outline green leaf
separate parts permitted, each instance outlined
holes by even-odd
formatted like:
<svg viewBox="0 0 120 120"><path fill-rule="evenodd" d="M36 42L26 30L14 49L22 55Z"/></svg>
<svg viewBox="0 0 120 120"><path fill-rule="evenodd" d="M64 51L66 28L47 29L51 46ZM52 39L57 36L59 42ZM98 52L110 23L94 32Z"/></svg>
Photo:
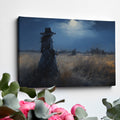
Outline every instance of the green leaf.
<svg viewBox="0 0 120 120"><path fill-rule="evenodd" d="M112 119L116 120L120 120L120 104L118 105L117 105L107 110L107 116Z"/></svg>
<svg viewBox="0 0 120 120"><path fill-rule="evenodd" d="M88 116L86 115L88 115L86 111L80 107L77 107L75 113L76 117L80 118L78 119L82 119L86 117Z"/></svg>
<svg viewBox="0 0 120 120"><path fill-rule="evenodd" d="M4 105L3 104L2 99L0 99L0 106Z"/></svg>
<svg viewBox="0 0 120 120"><path fill-rule="evenodd" d="M36 106L35 104L35 111L34 109L35 115L38 119L39 118L47 119L48 118L49 110L45 105L43 101L39 100L36 100L35 102Z"/></svg>
<svg viewBox="0 0 120 120"><path fill-rule="evenodd" d="M37 97L40 98L45 96L45 91L46 89L44 89L38 93ZM53 87L47 88L48 91L52 93L53 92L55 91L56 87L54 85Z"/></svg>
<svg viewBox="0 0 120 120"><path fill-rule="evenodd" d="M107 101L106 99L102 99L103 104L105 105L107 109L108 109L112 108L112 104L108 102Z"/></svg>
<svg viewBox="0 0 120 120"><path fill-rule="evenodd" d="M54 98L56 97L47 90L45 90L45 100L49 105L53 105L51 104L55 103L56 98Z"/></svg>
<svg viewBox="0 0 120 120"><path fill-rule="evenodd" d="M39 98L46 96L45 95L45 89L44 89L38 93L37 96Z"/></svg>
<svg viewBox="0 0 120 120"><path fill-rule="evenodd" d="M63 100L60 100L54 103L57 104L63 102L65 102L65 99L61 99Z"/></svg>
<svg viewBox="0 0 120 120"><path fill-rule="evenodd" d="M20 86L20 91L25 93L28 94L29 97L34 98L36 96L36 92L34 88L21 87Z"/></svg>
<svg viewBox="0 0 120 120"><path fill-rule="evenodd" d="M15 81L11 83L9 89L11 90L9 91L15 94L17 94L18 90L20 87L18 83L18 82Z"/></svg>
<svg viewBox="0 0 120 120"><path fill-rule="evenodd" d="M48 88L49 93L50 92L54 92L56 90L56 86L51 86L53 87Z"/></svg>
<svg viewBox="0 0 120 120"><path fill-rule="evenodd" d="M1 106L0 109L0 118L3 118L7 116L13 115L13 114L17 112L11 109L6 106Z"/></svg>
<svg viewBox="0 0 120 120"><path fill-rule="evenodd" d="M83 120L98 120L98 118L96 117L88 117Z"/></svg>
<svg viewBox="0 0 120 120"><path fill-rule="evenodd" d="M15 95L13 94L7 94L7 95L3 97L3 105L4 105L14 110L18 110L20 106L19 103L19 102Z"/></svg>
<svg viewBox="0 0 120 120"><path fill-rule="evenodd" d="M113 102L113 106L115 106L119 104L120 104L120 98L118 99Z"/></svg>
<svg viewBox="0 0 120 120"><path fill-rule="evenodd" d="M3 97L8 94L9 94L9 88L3 91L2 92L2 97Z"/></svg>
<svg viewBox="0 0 120 120"><path fill-rule="evenodd" d="M10 94L15 94L17 96L19 88L20 88L18 82L14 81L15 82L12 82L8 88L9 89L7 89L2 92L2 96L4 97L6 95L12 93Z"/></svg>
<svg viewBox="0 0 120 120"><path fill-rule="evenodd" d="M8 89L8 83L10 79L10 75L8 73L4 73L0 82L0 90L4 91L4 90Z"/></svg>

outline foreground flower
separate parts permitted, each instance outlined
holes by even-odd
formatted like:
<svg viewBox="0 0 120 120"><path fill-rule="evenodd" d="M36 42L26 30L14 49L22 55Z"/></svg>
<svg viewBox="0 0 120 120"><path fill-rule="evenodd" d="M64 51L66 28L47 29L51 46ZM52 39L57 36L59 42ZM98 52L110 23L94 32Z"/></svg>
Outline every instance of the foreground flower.
<svg viewBox="0 0 120 120"><path fill-rule="evenodd" d="M49 118L48 120L74 120L73 115L68 112L68 111L63 108L57 108L52 111L53 112L57 113L57 115L55 115Z"/></svg>
<svg viewBox="0 0 120 120"><path fill-rule="evenodd" d="M19 102L20 106L19 110L20 108L20 110L25 116L27 118L29 110L34 110L35 106L35 103L34 102L21 101Z"/></svg>
<svg viewBox="0 0 120 120"><path fill-rule="evenodd" d="M49 108L49 112L50 114L54 112L56 108L57 110L58 106L55 104L51 105Z"/></svg>
<svg viewBox="0 0 120 120"><path fill-rule="evenodd" d="M76 116L75 113L76 109L79 107L80 107L86 111L85 107L79 104L74 105L71 109L71 113L75 116Z"/></svg>
<svg viewBox="0 0 120 120"><path fill-rule="evenodd" d="M15 120L13 119L8 116L0 119L1 120Z"/></svg>
<svg viewBox="0 0 120 120"><path fill-rule="evenodd" d="M45 106L49 109L49 114L53 113L56 108L57 108L59 107L55 104L50 105L45 102L44 101Z"/></svg>
<svg viewBox="0 0 120 120"><path fill-rule="evenodd" d="M59 115L54 115L47 120L62 120Z"/></svg>
<svg viewBox="0 0 120 120"><path fill-rule="evenodd" d="M64 119L65 120L74 120L74 119L73 115L69 113L69 114L66 115Z"/></svg>
<svg viewBox="0 0 120 120"><path fill-rule="evenodd" d="M57 113L58 113L61 119L64 120L65 117L68 113L69 115L68 111L63 108L57 108L53 111Z"/></svg>

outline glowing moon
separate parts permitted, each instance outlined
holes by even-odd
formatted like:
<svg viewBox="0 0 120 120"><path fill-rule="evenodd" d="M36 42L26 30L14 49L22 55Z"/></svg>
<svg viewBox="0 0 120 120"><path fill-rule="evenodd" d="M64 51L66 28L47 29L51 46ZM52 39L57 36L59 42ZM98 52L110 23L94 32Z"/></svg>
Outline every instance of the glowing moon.
<svg viewBox="0 0 120 120"><path fill-rule="evenodd" d="M78 22L72 19L71 21L70 19L69 25L72 27L76 27L78 23Z"/></svg>

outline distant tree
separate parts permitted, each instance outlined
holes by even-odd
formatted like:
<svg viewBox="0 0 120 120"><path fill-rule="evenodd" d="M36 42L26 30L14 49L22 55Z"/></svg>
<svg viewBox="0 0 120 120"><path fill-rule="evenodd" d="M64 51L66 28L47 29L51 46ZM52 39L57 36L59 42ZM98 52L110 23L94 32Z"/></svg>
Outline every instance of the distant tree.
<svg viewBox="0 0 120 120"><path fill-rule="evenodd" d="M99 54L103 55L107 53L103 50L98 48L91 48L89 52L89 53L94 54Z"/></svg>
<svg viewBox="0 0 120 120"><path fill-rule="evenodd" d="M74 55L76 55L76 49L73 49L71 54Z"/></svg>

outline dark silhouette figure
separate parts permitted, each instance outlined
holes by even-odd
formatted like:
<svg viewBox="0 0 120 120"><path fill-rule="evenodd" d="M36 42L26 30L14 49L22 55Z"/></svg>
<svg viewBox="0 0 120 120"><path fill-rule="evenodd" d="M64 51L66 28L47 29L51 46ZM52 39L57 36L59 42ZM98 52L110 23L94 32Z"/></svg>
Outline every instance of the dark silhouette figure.
<svg viewBox="0 0 120 120"><path fill-rule="evenodd" d="M41 52L42 54L39 62L38 69L42 80L43 79L49 79L54 80L55 77L57 77L58 73L58 67L57 69L56 59L55 55L56 55L55 51L53 47L53 41L51 37L53 37L51 36L57 33L52 32L50 28L45 28L45 32L43 33L39 33L42 35L41 40ZM54 83L56 81L53 81L53 82Z"/></svg>

